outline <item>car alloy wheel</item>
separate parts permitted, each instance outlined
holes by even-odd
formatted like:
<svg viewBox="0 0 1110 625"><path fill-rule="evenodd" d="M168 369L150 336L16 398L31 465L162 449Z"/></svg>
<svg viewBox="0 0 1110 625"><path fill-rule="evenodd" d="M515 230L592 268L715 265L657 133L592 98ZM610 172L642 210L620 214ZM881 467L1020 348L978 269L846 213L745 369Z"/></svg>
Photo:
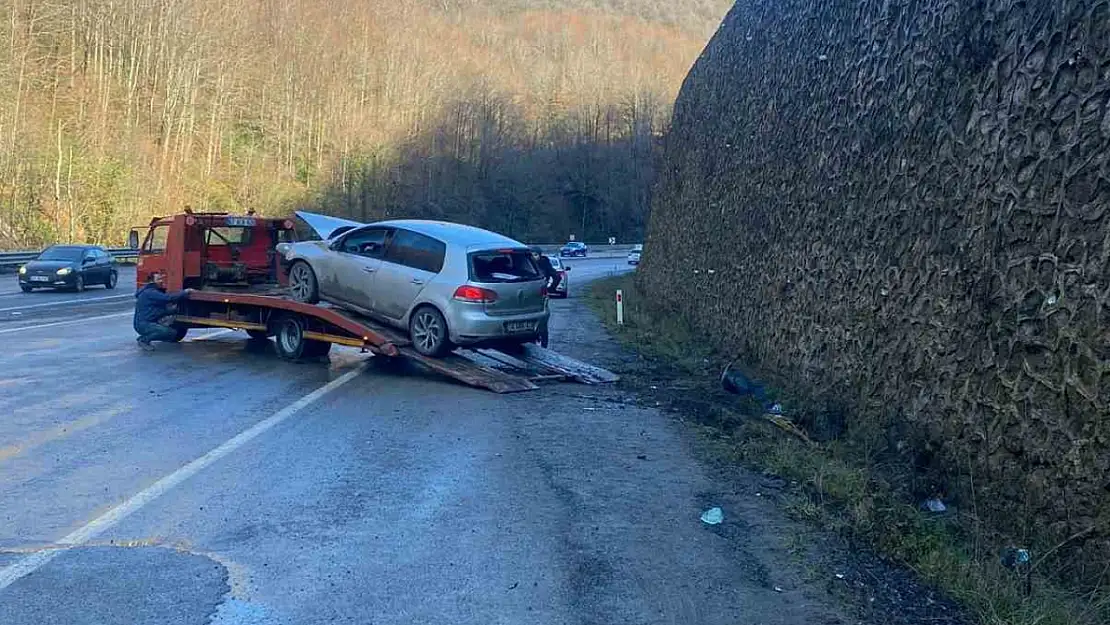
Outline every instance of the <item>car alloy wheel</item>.
<svg viewBox="0 0 1110 625"><path fill-rule="evenodd" d="M438 356L448 351L448 343L446 323L443 317L436 309L427 306L415 311L410 327L410 333L413 344L417 351L426 356Z"/></svg>
<svg viewBox="0 0 1110 625"><path fill-rule="evenodd" d="M299 261L293 265L290 274L290 290L295 300L306 303L315 303L318 298L316 280L313 270L307 263Z"/></svg>

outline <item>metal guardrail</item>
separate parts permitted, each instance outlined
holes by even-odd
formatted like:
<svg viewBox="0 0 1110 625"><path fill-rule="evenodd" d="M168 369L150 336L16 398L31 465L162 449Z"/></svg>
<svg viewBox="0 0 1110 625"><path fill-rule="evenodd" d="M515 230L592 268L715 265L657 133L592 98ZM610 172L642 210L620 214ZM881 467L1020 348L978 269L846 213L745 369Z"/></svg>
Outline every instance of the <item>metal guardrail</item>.
<svg viewBox="0 0 1110 625"><path fill-rule="evenodd" d="M38 257L41 251L23 251L19 252L0 252L0 267L11 267L21 265L31 261ZM105 251L117 259L132 259L138 257L138 250L127 248L105 248Z"/></svg>

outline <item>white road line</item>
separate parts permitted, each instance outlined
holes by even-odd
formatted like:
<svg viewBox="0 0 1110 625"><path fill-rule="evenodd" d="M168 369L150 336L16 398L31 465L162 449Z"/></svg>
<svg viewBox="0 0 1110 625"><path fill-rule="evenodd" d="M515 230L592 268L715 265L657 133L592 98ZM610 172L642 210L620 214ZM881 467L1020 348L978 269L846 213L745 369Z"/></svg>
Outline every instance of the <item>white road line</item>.
<svg viewBox="0 0 1110 625"><path fill-rule="evenodd" d="M133 315L132 311L103 315L65 321L36 325L13 328L0 329L0 334L5 334L54 327L81 324L96 320L129 316Z"/></svg>
<svg viewBox="0 0 1110 625"><path fill-rule="evenodd" d="M54 301L30 305L5 308L0 308L0 312L5 312L32 309L70 304L91 303L100 301L104 301L128 298L133 298L134 294L119 295L91 298Z"/></svg>
<svg viewBox="0 0 1110 625"><path fill-rule="evenodd" d="M82 545L110 529L133 513L141 509L176 487L197 473L235 451L255 438L290 418L322 397L357 377L367 366L363 363L352 370L313 391L281 410L230 439L219 446L159 480L119 505L58 541L61 548L40 551L20 559L0 571L0 591L45 565L67 548Z"/></svg>

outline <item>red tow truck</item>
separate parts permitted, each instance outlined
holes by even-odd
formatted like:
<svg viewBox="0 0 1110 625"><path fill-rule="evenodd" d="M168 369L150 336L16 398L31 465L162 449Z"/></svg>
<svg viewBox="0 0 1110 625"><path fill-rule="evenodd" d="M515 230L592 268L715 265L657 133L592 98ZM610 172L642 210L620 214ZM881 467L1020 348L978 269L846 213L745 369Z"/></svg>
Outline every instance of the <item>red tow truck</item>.
<svg viewBox="0 0 1110 625"><path fill-rule="evenodd" d="M424 356L411 347L411 340L398 331L334 305L300 303L287 296L288 277L276 247L279 243L296 241L296 224L292 218L268 218L249 213L245 215L185 211L181 214L155 218L143 228L130 231L130 246L139 252L135 286L144 284L155 271L165 273L167 290L195 289L188 299L181 301L176 312L160 321L176 329L179 342L194 328L225 328L245 331L254 341L273 338L278 356L295 362L326 357L333 345L349 346L384 358L408 360L470 385L502 393L537 389L542 380L568 380L591 384L616 381L617 375L529 343L512 353L491 349L458 349L442 358Z"/></svg>

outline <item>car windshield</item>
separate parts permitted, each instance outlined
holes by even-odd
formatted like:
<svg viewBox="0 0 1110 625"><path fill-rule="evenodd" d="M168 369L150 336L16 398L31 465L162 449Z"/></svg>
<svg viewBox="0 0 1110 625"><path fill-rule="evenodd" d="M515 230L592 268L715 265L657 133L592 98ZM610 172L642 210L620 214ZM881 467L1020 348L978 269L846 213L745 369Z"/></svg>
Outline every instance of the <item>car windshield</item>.
<svg viewBox="0 0 1110 625"><path fill-rule="evenodd" d="M470 255L471 263L471 279L476 282L485 283L497 283L530 281L540 277L540 272L530 253L526 250L497 250L493 251L476 252Z"/></svg>
<svg viewBox="0 0 1110 625"><path fill-rule="evenodd" d="M52 247L43 251L36 260L51 261L75 261L80 260L83 256L84 248L74 247Z"/></svg>

